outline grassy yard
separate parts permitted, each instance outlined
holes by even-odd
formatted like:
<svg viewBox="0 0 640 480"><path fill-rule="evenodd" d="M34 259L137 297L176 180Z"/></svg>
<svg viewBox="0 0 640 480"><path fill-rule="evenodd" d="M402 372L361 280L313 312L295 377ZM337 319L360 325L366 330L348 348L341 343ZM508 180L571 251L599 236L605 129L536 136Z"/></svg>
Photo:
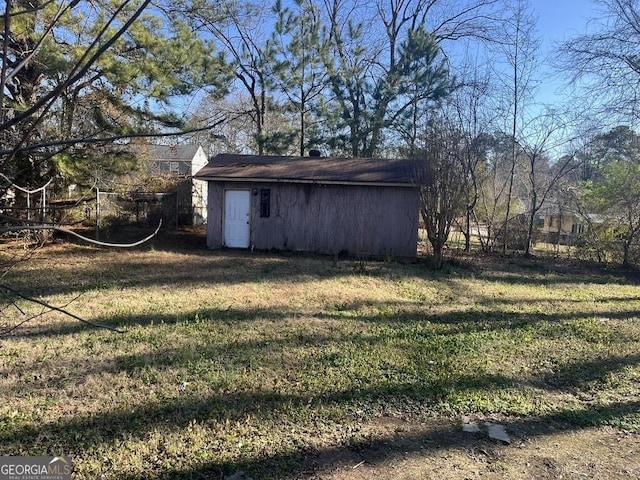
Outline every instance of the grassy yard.
<svg viewBox="0 0 640 480"><path fill-rule="evenodd" d="M430 272L423 263L363 262L290 255L142 248L131 252L67 245L48 246L12 271L4 281L92 321L122 328L123 334L97 329L50 312L0 340L0 455L71 455L79 478L220 478L241 469L251 478L299 478L307 475L305 459L331 449L361 448L376 440L364 426L376 419L400 419L421 423L470 415L501 419L512 429L532 421L552 422L565 430L607 425L636 435L640 430L640 282L612 271L591 271L573 265L504 259L460 260L442 272ZM22 302L18 307L40 312Z"/></svg>

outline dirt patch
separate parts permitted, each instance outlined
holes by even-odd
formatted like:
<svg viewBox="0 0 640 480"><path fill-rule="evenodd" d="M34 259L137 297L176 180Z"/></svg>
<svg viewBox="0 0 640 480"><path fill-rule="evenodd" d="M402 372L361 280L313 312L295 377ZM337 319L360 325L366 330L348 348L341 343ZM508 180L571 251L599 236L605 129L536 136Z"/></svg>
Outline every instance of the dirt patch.
<svg viewBox="0 0 640 480"><path fill-rule="evenodd" d="M459 421L448 419L433 419L423 424L387 418L377 420L363 427L361 434L367 439L345 448L329 449L310 459L304 469L308 474L303 478L328 480L403 479L531 479L578 479L583 478L616 479L640 478L640 436L608 427L580 429L567 425L525 421L504 421L513 442L507 445L489 439L486 435L463 432Z"/></svg>

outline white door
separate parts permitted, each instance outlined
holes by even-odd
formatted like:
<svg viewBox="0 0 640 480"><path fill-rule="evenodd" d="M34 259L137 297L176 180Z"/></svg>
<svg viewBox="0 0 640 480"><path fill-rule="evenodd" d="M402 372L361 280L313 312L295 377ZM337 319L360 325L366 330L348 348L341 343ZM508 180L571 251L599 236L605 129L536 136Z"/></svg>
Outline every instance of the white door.
<svg viewBox="0 0 640 480"><path fill-rule="evenodd" d="M233 248L248 248L250 243L250 190L225 190L225 209L224 232L224 242L225 246Z"/></svg>

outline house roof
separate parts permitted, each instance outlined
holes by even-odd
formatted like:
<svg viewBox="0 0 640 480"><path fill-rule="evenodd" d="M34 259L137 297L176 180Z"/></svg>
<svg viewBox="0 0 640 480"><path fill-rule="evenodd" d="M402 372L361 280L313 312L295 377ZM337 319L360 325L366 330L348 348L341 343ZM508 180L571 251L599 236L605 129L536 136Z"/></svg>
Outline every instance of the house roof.
<svg viewBox="0 0 640 480"><path fill-rule="evenodd" d="M417 184L416 178L418 170L416 161L403 159L356 158L316 157L220 154L215 157L194 176L201 180L306 183L399 186L413 186Z"/></svg>
<svg viewBox="0 0 640 480"><path fill-rule="evenodd" d="M185 161L187 162L192 161L201 145L148 145L148 155L151 160L156 161Z"/></svg>

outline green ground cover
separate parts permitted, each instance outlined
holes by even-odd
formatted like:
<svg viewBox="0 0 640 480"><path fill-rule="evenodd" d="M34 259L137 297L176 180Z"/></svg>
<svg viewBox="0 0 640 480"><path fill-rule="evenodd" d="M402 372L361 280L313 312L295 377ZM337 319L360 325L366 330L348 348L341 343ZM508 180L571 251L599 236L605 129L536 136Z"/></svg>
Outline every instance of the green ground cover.
<svg viewBox="0 0 640 480"><path fill-rule="evenodd" d="M48 246L10 272L6 282L91 320L124 329L122 335L84 325L54 312L33 320L0 341L0 455L71 455L79 478L219 478L240 468L256 479L300 476L303 457L324 449L365 444L369 439L361 426L374 418L400 418L420 422L461 415L498 415L513 419L551 419L577 426L607 425L633 432L640 432L640 284L633 278L613 271L531 260L523 263L507 258L478 262L465 258L442 272L432 272L422 263L338 261L323 257L141 248L125 252L67 245ZM35 307L22 302L18 307L36 313Z"/></svg>

